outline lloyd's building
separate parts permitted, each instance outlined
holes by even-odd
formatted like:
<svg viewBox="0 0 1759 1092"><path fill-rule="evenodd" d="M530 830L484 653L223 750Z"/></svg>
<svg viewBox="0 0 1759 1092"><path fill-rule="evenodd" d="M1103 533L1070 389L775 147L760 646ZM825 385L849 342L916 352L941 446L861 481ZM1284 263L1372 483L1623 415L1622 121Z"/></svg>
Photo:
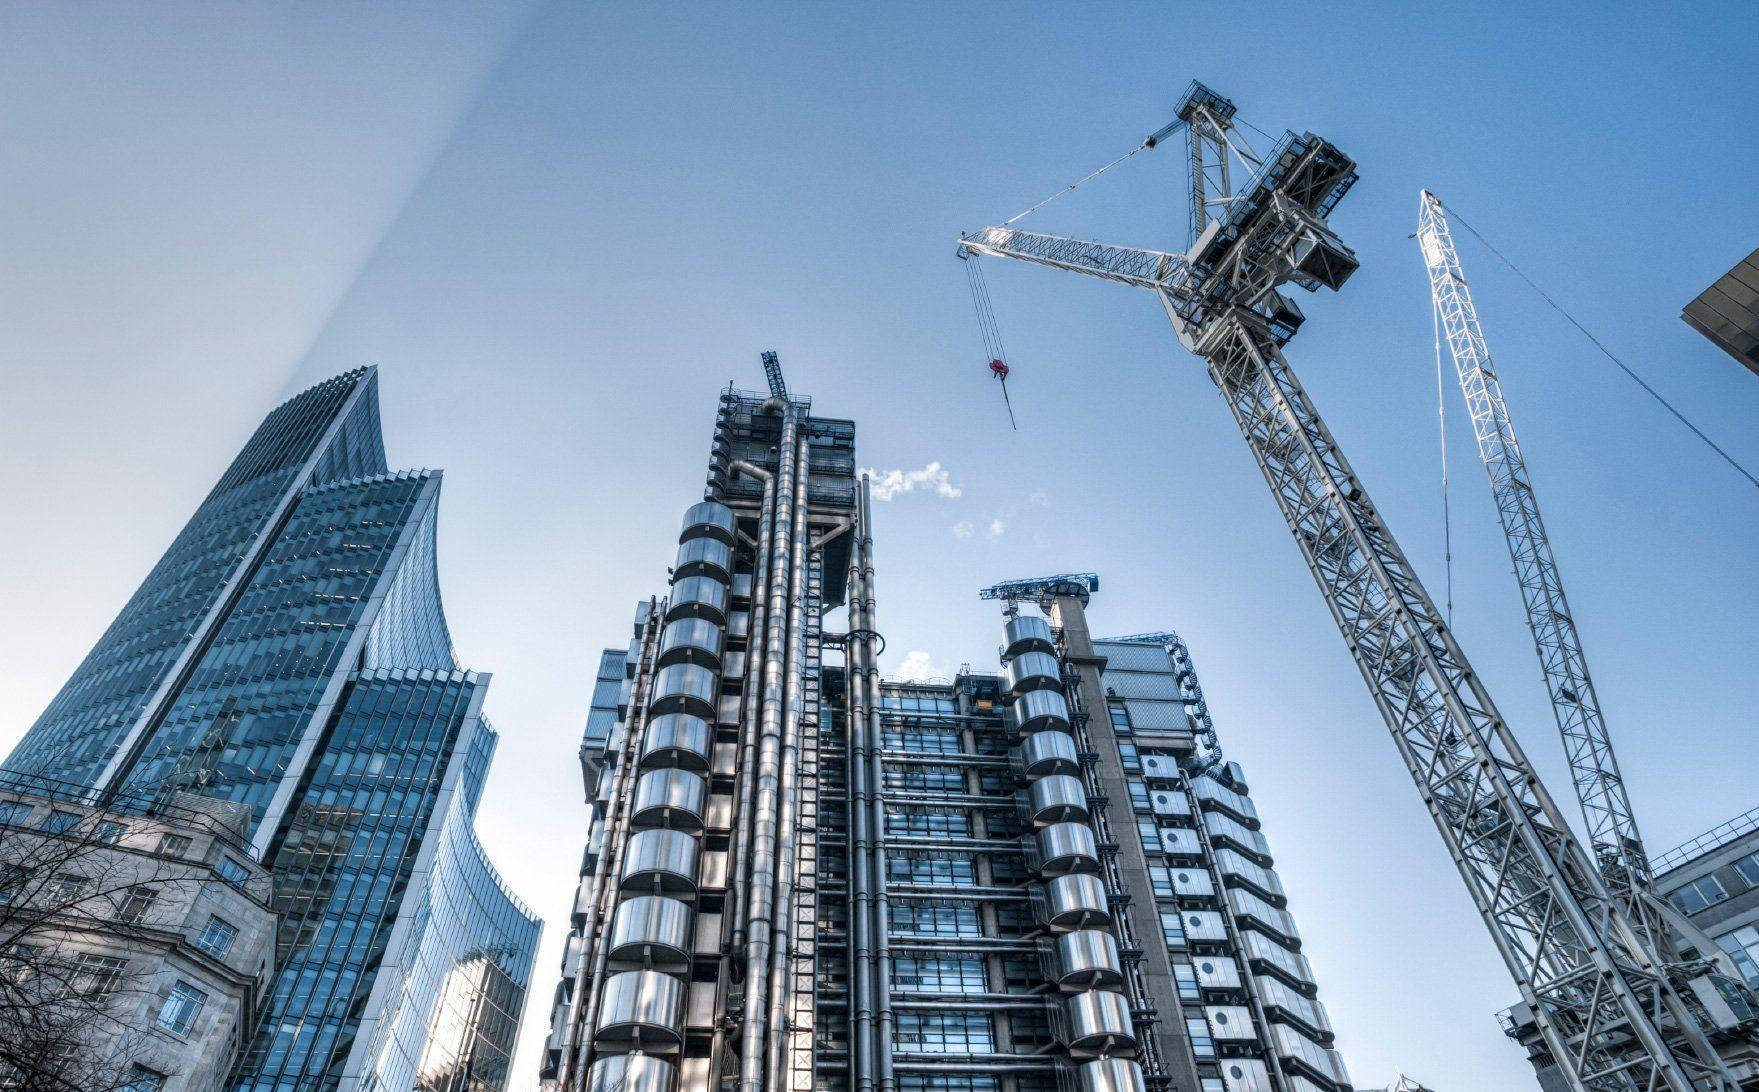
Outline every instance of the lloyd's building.
<svg viewBox="0 0 1759 1092"><path fill-rule="evenodd" d="M473 818L498 737L481 711L489 678L457 664L441 606L434 558L440 473L389 471L380 431L378 374L364 368L320 383L270 413L54 700L0 768L7 786L133 802L186 792L233 802L248 812L248 850L271 870L278 923L274 976L226 1084L238 1090L497 1090L505 1087L540 922L506 889L473 834Z"/></svg>
<svg viewBox="0 0 1759 1092"><path fill-rule="evenodd" d="M1001 665L936 684L888 682L877 671L882 629L866 483L857 481L852 422L815 415L810 401L788 394L771 356L772 393L721 393L703 501L685 506L668 589L637 606L628 645L604 652L580 757L591 818L541 1073L545 1087L570 1092L1345 1092L1350 1085L1242 769L1222 761L1187 649L1172 632L1097 639L1088 630L1089 583L1054 581L998 619Z"/></svg>

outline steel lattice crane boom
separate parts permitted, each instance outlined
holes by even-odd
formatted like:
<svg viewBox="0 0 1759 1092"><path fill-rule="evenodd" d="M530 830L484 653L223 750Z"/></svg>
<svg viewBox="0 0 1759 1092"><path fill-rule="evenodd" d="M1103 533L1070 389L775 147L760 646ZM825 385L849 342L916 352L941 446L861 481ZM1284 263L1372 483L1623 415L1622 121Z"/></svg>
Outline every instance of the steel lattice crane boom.
<svg viewBox="0 0 1759 1092"><path fill-rule="evenodd" d="M1639 831L1541 515L1536 496L1441 203L1425 189L1420 196L1418 240L1427 268L1435 314L1452 356L1509 551L1593 852L1611 893L1623 902L1632 921L1665 956L1673 954L1670 934L1647 891L1651 875Z"/></svg>
<svg viewBox="0 0 1759 1092"><path fill-rule="evenodd" d="M1303 321L1300 310L1277 290L1284 286L1339 288L1357 266L1353 254L1326 226L1326 218L1357 177L1353 161L1313 133L1289 134L1260 157L1233 127L1233 104L1195 83L1177 111L1192 141L1193 202L1215 210L1184 257L991 227L960 239L960 250L1048 265L1150 290L1160 299L1182 342L1203 358L1264 476L1485 923L1571 1086L1583 1092L1734 1090L1737 1086L1649 945L1581 848L1280 349ZM1245 179L1237 186L1209 158L1233 154Z"/></svg>

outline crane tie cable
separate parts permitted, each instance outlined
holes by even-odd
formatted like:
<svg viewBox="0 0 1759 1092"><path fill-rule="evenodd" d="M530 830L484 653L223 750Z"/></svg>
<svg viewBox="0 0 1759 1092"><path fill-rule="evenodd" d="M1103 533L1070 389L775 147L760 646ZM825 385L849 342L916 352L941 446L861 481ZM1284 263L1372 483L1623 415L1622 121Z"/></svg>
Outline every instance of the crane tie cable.
<svg viewBox="0 0 1759 1092"><path fill-rule="evenodd" d="M1694 424L1678 409L1626 364L1593 334L1493 245L1453 208L1443 203L1443 208L1495 256L1540 296L1547 304L1580 332L1604 355L1713 451L1751 483L1755 488L1759 488L1759 479Z"/></svg>
<svg viewBox="0 0 1759 1092"><path fill-rule="evenodd" d="M1027 208L1004 222L999 226L1006 227L1051 202L1074 190L1142 151L1155 145L1146 140L1127 152Z"/></svg>
<svg viewBox="0 0 1759 1092"><path fill-rule="evenodd" d="M1450 508L1447 437L1443 371L1440 341L1440 308L1432 307L1432 324L1434 332L1435 367L1440 445L1441 494L1444 531L1444 560L1446 576L1446 624L1451 628L1453 623L1454 597L1451 544L1451 512Z"/></svg>

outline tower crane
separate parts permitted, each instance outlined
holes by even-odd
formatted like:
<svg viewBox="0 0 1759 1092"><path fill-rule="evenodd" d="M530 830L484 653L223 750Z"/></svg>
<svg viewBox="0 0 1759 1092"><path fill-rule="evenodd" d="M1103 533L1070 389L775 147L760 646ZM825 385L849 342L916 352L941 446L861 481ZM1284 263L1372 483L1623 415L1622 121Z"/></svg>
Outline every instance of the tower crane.
<svg viewBox="0 0 1759 1092"><path fill-rule="evenodd" d="M983 589L979 593L979 598L985 600L1000 600L1009 604L1010 611L1021 600L1047 603L1056 596L1064 595L1077 597L1084 607L1089 601L1091 593L1099 590L1099 577L1093 573L1062 573L1053 576L1004 581Z"/></svg>
<svg viewBox="0 0 1759 1092"><path fill-rule="evenodd" d="M1193 222L1203 226L1182 256L992 226L960 237L960 251L1040 264L1148 290L1160 300L1182 344L1203 359L1277 502L1472 898L1569 1085L1578 1092L1733 1092L1738 1086L1656 952L1582 849L1281 350L1304 319L1281 287L1339 289L1359 264L1326 221L1358 176L1353 160L1320 136L1290 132L1263 154L1235 128L1232 102L1194 82L1176 110L1189 135Z"/></svg>
<svg viewBox="0 0 1759 1092"><path fill-rule="evenodd" d="M1611 893L1623 904L1633 924L1663 955L1672 955L1672 938L1653 897L1648 894L1651 873L1639 831L1542 518L1537 499L1440 200L1426 189L1421 193L1417 239L1427 268L1435 315L1453 360L1502 527L1587 830L1590 847Z"/></svg>

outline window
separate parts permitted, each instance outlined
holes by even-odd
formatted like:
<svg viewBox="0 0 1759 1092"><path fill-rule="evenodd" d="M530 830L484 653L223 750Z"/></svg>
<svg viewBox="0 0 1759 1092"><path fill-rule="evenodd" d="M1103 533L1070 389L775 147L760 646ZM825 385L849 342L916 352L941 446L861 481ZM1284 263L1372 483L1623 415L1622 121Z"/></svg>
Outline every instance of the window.
<svg viewBox="0 0 1759 1092"><path fill-rule="evenodd" d="M1132 727L1127 709L1122 701L1114 700L1108 703L1109 714L1114 733L1118 735L1132 735Z"/></svg>
<svg viewBox="0 0 1759 1092"><path fill-rule="evenodd" d="M1051 1032L1048 1018L1045 1013L1026 1010L1014 1010L1010 1016L1009 1030L1013 1041L1014 1053L1036 1052L1054 1045L1055 1041ZM1016 1077L1016 1089L1026 1089L1025 1079L1026 1073ZM1054 1083L1048 1087L1055 1089Z"/></svg>
<svg viewBox="0 0 1759 1092"><path fill-rule="evenodd" d="M94 826L94 836L97 842L108 845L113 845L119 843L126 829L123 823L109 821L101 821Z"/></svg>
<svg viewBox="0 0 1759 1092"><path fill-rule="evenodd" d="M1162 910L1159 915L1162 927L1163 936L1168 946L1182 948L1186 946L1186 938L1181 917L1177 911Z"/></svg>
<svg viewBox="0 0 1759 1092"><path fill-rule="evenodd" d="M32 809L30 805L17 801L0 801L0 825L22 825Z"/></svg>
<svg viewBox="0 0 1759 1092"><path fill-rule="evenodd" d="M163 833L160 838L156 850L159 855L173 857L180 857L187 853L193 844L192 839L188 836L172 833Z"/></svg>
<svg viewBox="0 0 1759 1092"><path fill-rule="evenodd" d="M222 857L214 867L215 874L223 881L236 888L241 889L250 874L246 866L229 857Z"/></svg>
<svg viewBox="0 0 1759 1092"><path fill-rule="evenodd" d="M1170 899L1176 897L1176 891L1172 875L1172 871L1169 867L1161 865L1150 865L1148 869L1154 896L1158 898L1165 898Z"/></svg>
<svg viewBox="0 0 1759 1092"><path fill-rule="evenodd" d="M1173 963L1172 968L1177 985L1178 994L1181 1000L1195 1002L1201 1000L1201 995L1195 969L1190 963Z"/></svg>
<svg viewBox="0 0 1759 1092"><path fill-rule="evenodd" d="M893 986L899 990L944 993L982 993L988 991L987 978L982 958L974 956L900 956L893 959Z"/></svg>
<svg viewBox="0 0 1759 1092"><path fill-rule="evenodd" d="M166 1075L135 1064L131 1069L127 1083L122 1087L121 1092L158 1092L165 1087Z"/></svg>
<svg viewBox="0 0 1759 1092"><path fill-rule="evenodd" d="M156 1022L159 1027L181 1036L188 1035L193 1028L207 999L207 994L186 982L179 980L172 988L162 1005Z"/></svg>
<svg viewBox="0 0 1759 1092"><path fill-rule="evenodd" d="M888 765L884 772L885 788L908 789L930 791L965 792L964 771L962 767L947 765L926 765L912 764L905 766Z"/></svg>
<svg viewBox="0 0 1759 1092"><path fill-rule="evenodd" d="M998 1092L998 1079L992 1075L956 1073L900 1073L897 1078L901 1092Z"/></svg>
<svg viewBox="0 0 1759 1092"><path fill-rule="evenodd" d="M920 1012L902 1011L897 1014L895 1042L898 1051L911 1053L948 1054L994 1053L994 1036L992 1018L987 1012Z"/></svg>
<svg viewBox="0 0 1759 1092"><path fill-rule="evenodd" d="M1717 943L1724 950L1729 953L1737 968L1750 986L1759 989L1759 927L1749 925L1737 929L1725 936L1718 938Z"/></svg>
<svg viewBox="0 0 1759 1092"><path fill-rule="evenodd" d="M237 928L216 916L211 916L194 943L196 947L218 959L225 959L238 933Z"/></svg>
<svg viewBox="0 0 1759 1092"><path fill-rule="evenodd" d="M1127 776L1125 780L1133 809L1143 811L1152 811L1152 801L1148 788L1141 778Z"/></svg>
<svg viewBox="0 0 1759 1092"><path fill-rule="evenodd" d="M1729 897L1722 884L1711 874L1691 882L1677 889L1668 896L1670 902L1678 909L1687 914L1692 914L1725 900Z"/></svg>
<svg viewBox="0 0 1759 1092"><path fill-rule="evenodd" d="M1138 817L1136 821L1139 838L1145 852L1152 854L1162 852L1162 841L1160 836L1158 824L1152 818Z"/></svg>
<svg viewBox="0 0 1759 1092"><path fill-rule="evenodd" d="M983 935L977 907L971 904L935 905L904 903L894 903L890 908L890 928L893 933L908 935L928 935L950 937L977 937Z"/></svg>
<svg viewBox="0 0 1759 1092"><path fill-rule="evenodd" d="M1207 1021L1199 1017L1187 1017L1185 1021L1194 1056L1198 1058L1209 1059L1215 1057L1215 1049Z"/></svg>
<svg viewBox="0 0 1759 1092"><path fill-rule="evenodd" d="M882 748L924 754L956 754L964 752L959 732L956 728L911 725L886 727L882 732Z"/></svg>
<svg viewBox="0 0 1759 1092"><path fill-rule="evenodd" d="M892 883L947 886L969 886L976 884L975 859L970 854L935 856L920 854L904 854L887 857L888 881Z"/></svg>
<svg viewBox="0 0 1759 1092"><path fill-rule="evenodd" d="M972 837L973 833L972 817L967 810L947 807L907 806L887 810L886 819L886 831L888 835L940 836Z"/></svg>
<svg viewBox="0 0 1759 1092"><path fill-rule="evenodd" d="M43 888L41 901L48 907L65 907L77 904L85 898L91 883L90 878L73 873L61 873L55 875Z"/></svg>
<svg viewBox="0 0 1759 1092"><path fill-rule="evenodd" d="M1142 768L1136 744L1120 741L1116 744L1123 769L1129 772L1139 773Z"/></svg>
<svg viewBox="0 0 1759 1092"><path fill-rule="evenodd" d="M122 894L121 900L117 907L117 916L120 921L127 924L137 924L143 919L155 902L158 896L157 890L145 886L130 888Z"/></svg>
<svg viewBox="0 0 1759 1092"><path fill-rule="evenodd" d="M1759 852L1744 857L1734 862L1733 866L1736 872L1750 885L1759 887Z"/></svg>
<svg viewBox="0 0 1759 1092"><path fill-rule="evenodd" d="M0 906L8 906L24 897L32 875L32 870L19 865L0 865Z"/></svg>
<svg viewBox="0 0 1759 1092"><path fill-rule="evenodd" d="M52 811L41 821L40 828L50 834L57 834L64 833L78 824L80 817L77 813L58 811Z"/></svg>
<svg viewBox="0 0 1759 1092"><path fill-rule="evenodd" d="M1221 1078L1213 1077L1201 1077L1200 1082L1200 1092L1227 1092L1225 1083ZM1233 1069L1237 1077L1244 1077L1243 1068L1235 1065Z"/></svg>
<svg viewBox="0 0 1759 1092"><path fill-rule="evenodd" d="M126 967L125 961L121 958L81 952L71 960L70 983L74 992L84 997L101 997L115 990L120 983Z"/></svg>

